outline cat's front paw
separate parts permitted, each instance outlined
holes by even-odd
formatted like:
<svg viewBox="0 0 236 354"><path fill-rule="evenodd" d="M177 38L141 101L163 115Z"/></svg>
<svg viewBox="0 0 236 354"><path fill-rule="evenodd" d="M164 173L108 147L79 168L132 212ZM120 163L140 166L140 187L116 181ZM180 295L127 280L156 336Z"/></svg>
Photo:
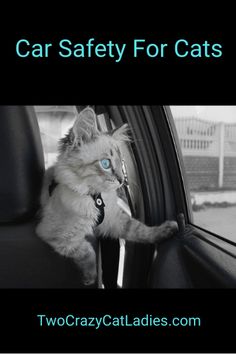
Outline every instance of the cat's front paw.
<svg viewBox="0 0 236 354"><path fill-rule="evenodd" d="M81 283L85 286L90 286L96 283L97 279L97 270L96 263L95 259L89 259L85 258L82 263L82 261L75 258L74 261L77 267L78 267L80 279L81 279Z"/></svg>
<svg viewBox="0 0 236 354"><path fill-rule="evenodd" d="M157 233L156 242L160 242L171 237L176 233L177 233L179 229L178 224L176 221L171 221L167 220L157 228Z"/></svg>
<svg viewBox="0 0 236 354"><path fill-rule="evenodd" d="M95 284L96 280L96 276L95 278L89 278L83 279L83 285L87 286L91 286L91 285Z"/></svg>
<svg viewBox="0 0 236 354"><path fill-rule="evenodd" d="M97 279L97 273L94 269L93 271L88 271L83 274L83 276L82 281L85 286L90 286L94 284L95 284L95 283Z"/></svg>

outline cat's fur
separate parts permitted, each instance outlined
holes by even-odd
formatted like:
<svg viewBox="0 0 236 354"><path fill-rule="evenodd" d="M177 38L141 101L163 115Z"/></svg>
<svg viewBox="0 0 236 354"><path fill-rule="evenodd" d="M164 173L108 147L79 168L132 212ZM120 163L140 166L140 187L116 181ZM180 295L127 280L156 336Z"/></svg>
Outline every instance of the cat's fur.
<svg viewBox="0 0 236 354"><path fill-rule="evenodd" d="M152 243L159 242L171 236L178 228L176 221L167 221L161 225L150 227L128 216L117 204L117 189L121 187L124 181L122 169L120 147L127 139L127 126L125 125L109 134L98 132L96 125L96 114L91 108L85 108L79 115L69 133L61 140L59 156L55 165L46 172L41 198L42 210L42 216L36 230L38 235L45 241L52 246L55 251L64 256L72 258L78 265L82 271L85 284L92 284L96 279L96 257L94 249L88 239L100 235L115 238L123 238L130 241ZM98 212L92 197L94 193L101 193L105 206L105 217L102 223L96 227ZM106 172L100 165L99 161L104 158L111 159L112 169ZM50 181L54 178L58 184L50 197L48 190Z"/></svg>

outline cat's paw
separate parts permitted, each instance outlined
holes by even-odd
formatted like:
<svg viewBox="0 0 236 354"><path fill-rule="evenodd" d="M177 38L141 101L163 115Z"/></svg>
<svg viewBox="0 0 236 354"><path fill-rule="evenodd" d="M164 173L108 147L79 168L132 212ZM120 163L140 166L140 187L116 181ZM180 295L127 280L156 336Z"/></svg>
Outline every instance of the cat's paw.
<svg viewBox="0 0 236 354"><path fill-rule="evenodd" d="M83 279L83 285L87 286L91 286L91 285L95 284L96 280L96 276L95 278L88 278L90 279L87 278Z"/></svg>
<svg viewBox="0 0 236 354"><path fill-rule="evenodd" d="M86 257L83 261L76 259L73 260L78 268L79 274L81 281L81 283L85 286L90 286L94 284L97 280L97 270L96 263L95 259L88 259Z"/></svg>
<svg viewBox="0 0 236 354"><path fill-rule="evenodd" d="M95 283L97 279L97 274L96 270L90 271L92 270L85 272L83 275L82 281L85 286L91 286L91 285L95 284Z"/></svg>
<svg viewBox="0 0 236 354"><path fill-rule="evenodd" d="M157 228L156 242L160 242L171 237L176 233L177 233L179 229L178 224L176 221L171 221L167 220Z"/></svg>

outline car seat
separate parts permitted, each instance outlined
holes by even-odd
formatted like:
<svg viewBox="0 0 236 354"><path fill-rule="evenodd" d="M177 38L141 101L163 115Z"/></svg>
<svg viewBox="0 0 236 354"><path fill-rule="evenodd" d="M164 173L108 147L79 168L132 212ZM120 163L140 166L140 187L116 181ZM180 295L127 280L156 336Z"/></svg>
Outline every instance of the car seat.
<svg viewBox="0 0 236 354"><path fill-rule="evenodd" d="M35 226L37 222L37 211L39 207L39 198L44 172L44 163L43 152L38 124L33 106L0 106L0 120L1 124L0 137L0 158L1 164L0 187L0 288L83 288L80 272L71 260L58 255L53 249L35 235Z"/></svg>

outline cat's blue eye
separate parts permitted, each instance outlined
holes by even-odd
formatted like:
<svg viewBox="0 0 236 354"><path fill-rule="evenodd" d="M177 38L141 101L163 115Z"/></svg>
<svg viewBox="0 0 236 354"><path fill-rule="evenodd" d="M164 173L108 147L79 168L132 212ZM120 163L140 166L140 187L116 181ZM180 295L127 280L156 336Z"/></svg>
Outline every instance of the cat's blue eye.
<svg viewBox="0 0 236 354"><path fill-rule="evenodd" d="M102 159L101 161L100 159L100 163L102 167L102 168L106 170L111 168L111 163L110 159Z"/></svg>

